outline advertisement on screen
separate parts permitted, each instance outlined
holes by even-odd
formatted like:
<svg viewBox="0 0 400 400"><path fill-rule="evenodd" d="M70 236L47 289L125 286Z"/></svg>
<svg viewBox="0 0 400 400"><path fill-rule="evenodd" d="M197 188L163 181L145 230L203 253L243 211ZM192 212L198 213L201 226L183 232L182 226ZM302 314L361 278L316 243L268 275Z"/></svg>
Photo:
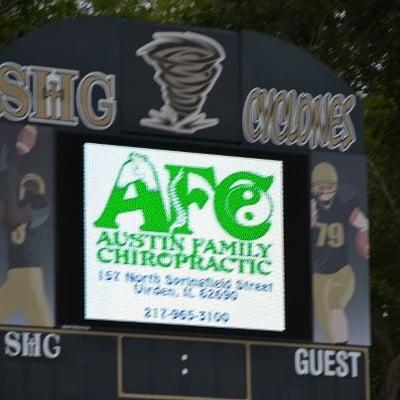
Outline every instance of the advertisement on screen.
<svg viewBox="0 0 400 400"><path fill-rule="evenodd" d="M239 329L265 330L281 332L285 329L283 170L283 161L151 149L103 144L84 143L83 206L84 210L84 319Z"/></svg>

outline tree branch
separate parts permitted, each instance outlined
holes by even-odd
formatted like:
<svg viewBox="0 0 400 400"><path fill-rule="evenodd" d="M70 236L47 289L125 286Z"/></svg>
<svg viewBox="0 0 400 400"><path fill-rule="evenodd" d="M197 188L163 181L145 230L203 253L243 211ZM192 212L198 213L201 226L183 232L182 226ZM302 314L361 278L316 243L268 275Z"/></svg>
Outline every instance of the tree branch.
<svg viewBox="0 0 400 400"><path fill-rule="evenodd" d="M398 400L398 396L400 392L400 354L398 354L392 361L389 365L386 375L384 391L385 398L388 400Z"/></svg>
<svg viewBox="0 0 400 400"><path fill-rule="evenodd" d="M368 165L370 170L378 182L379 185L393 212L400 218L400 211L397 207L396 203L388 188L384 178L373 161L369 158L368 159Z"/></svg>
<svg viewBox="0 0 400 400"><path fill-rule="evenodd" d="M7 13L11 10L16 6L21 5L25 2L28 2L25 0L19 0L11 1L13 0L9 0L7 1L0 1L0 16Z"/></svg>

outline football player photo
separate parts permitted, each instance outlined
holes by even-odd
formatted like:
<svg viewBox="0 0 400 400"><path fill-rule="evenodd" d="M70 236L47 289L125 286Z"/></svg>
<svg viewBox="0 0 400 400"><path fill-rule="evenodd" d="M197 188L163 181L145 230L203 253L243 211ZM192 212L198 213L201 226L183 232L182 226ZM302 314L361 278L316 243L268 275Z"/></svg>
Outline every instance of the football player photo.
<svg viewBox="0 0 400 400"><path fill-rule="evenodd" d="M343 344L349 342L349 320L346 309L355 292L356 280L354 269L351 264L349 247L353 246L360 259L365 260L369 259L368 224L368 219L358 203L351 185L347 184L340 185L343 177L339 177L337 169L332 162L322 161L313 166L311 176L311 223L313 262L313 287L314 313L327 342L335 344Z"/></svg>
<svg viewBox="0 0 400 400"><path fill-rule="evenodd" d="M47 196L47 183L37 167L37 155L34 154L39 135L37 127L30 125L26 125L19 130L16 135L6 135L9 139L0 144L0 223L5 227L6 235L5 243L0 243L1 251L6 255L7 271L5 279L0 286L0 323L5 323L11 318L18 314L22 315L28 325L37 326L51 326L53 322L46 295L41 258L42 241L43 237L41 231L49 217L49 208Z"/></svg>

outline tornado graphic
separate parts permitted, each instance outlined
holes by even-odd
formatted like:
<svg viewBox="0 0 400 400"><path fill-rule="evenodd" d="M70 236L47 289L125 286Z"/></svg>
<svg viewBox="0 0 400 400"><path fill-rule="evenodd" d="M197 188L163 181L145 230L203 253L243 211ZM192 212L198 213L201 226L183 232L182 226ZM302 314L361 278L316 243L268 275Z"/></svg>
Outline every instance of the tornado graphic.
<svg viewBox="0 0 400 400"><path fill-rule="evenodd" d="M225 52L222 46L215 40L207 36L191 32L157 32L153 34L153 40L137 50L136 55L144 58L145 61L155 69L154 79L161 88L162 96L164 103L160 110L151 109L148 113L149 117L141 119L140 125L148 127L182 133L191 134L201 129L217 125L219 118L208 118L202 109L208 94L214 86L223 68L221 63L225 58Z"/></svg>

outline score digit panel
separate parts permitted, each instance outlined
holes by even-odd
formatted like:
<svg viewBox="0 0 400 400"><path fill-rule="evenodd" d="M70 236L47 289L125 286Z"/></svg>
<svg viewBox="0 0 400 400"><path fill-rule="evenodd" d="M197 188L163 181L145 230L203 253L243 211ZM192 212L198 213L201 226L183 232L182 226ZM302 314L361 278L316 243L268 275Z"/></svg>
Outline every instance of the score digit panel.
<svg viewBox="0 0 400 400"><path fill-rule="evenodd" d="M94 143L84 143L84 156L83 203L84 209L84 319L91 320L176 325L280 332L285 330L285 289L283 161L186 152Z"/></svg>

